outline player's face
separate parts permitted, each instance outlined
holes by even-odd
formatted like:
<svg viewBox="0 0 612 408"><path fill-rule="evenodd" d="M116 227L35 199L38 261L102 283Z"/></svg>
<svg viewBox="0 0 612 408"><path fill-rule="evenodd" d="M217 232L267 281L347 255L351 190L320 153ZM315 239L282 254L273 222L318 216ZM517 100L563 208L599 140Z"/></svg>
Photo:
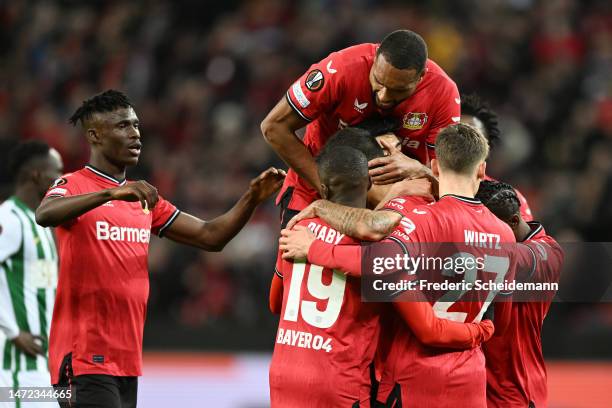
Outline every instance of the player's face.
<svg viewBox="0 0 612 408"><path fill-rule="evenodd" d="M386 61L384 55L378 55L370 71L370 81L377 107L384 111L390 110L407 98L412 95L423 76L423 72L418 72L414 69L398 69L394 67Z"/></svg>
<svg viewBox="0 0 612 408"><path fill-rule="evenodd" d="M119 166L129 166L136 165L140 154L142 145L140 136L139 123L138 117L132 108L123 108L107 113L99 114L99 120L96 129L98 133L98 145L106 159L112 163Z"/></svg>
<svg viewBox="0 0 612 408"><path fill-rule="evenodd" d="M470 115L461 115L461 117L460 122L466 124L470 125L474 127L480 132L488 139L488 135L485 127L481 120L474 116Z"/></svg>

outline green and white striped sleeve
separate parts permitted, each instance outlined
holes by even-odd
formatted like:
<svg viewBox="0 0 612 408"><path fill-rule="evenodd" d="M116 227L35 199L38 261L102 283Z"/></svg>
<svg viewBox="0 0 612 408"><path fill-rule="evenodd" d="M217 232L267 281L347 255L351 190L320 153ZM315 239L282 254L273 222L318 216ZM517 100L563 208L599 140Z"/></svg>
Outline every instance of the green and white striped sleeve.
<svg viewBox="0 0 612 408"><path fill-rule="evenodd" d="M0 206L0 330L5 334L8 339L12 339L18 336L20 330L18 326L17 321L11 301L11 297L6 274L9 273L8 264L12 255L18 252L22 245L23 235L23 226L18 217L4 206Z"/></svg>

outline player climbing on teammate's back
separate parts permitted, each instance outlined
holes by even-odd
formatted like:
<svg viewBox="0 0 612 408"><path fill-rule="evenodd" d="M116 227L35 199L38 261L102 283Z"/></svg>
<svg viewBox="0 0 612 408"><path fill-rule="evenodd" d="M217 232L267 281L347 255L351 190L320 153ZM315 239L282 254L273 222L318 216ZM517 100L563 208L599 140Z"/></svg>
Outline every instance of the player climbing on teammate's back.
<svg viewBox="0 0 612 408"><path fill-rule="evenodd" d="M282 211L283 227L290 218L320 196L320 183L313 157L317 154L329 137L340 128L357 124L374 115L396 118L401 124L397 134L402 142L402 152L370 161L370 175L375 184L392 183L408 177L416 177L431 173L426 166L435 155L435 140L439 130L460 120L460 101L457 86L437 64L428 58L426 43L418 34L408 30L398 30L387 35L380 44L360 44L333 53L309 68L305 74L291 85L287 92L262 122L261 127L264 137L275 151L291 168L277 199ZM303 142L298 139L294 132L306 126Z"/></svg>

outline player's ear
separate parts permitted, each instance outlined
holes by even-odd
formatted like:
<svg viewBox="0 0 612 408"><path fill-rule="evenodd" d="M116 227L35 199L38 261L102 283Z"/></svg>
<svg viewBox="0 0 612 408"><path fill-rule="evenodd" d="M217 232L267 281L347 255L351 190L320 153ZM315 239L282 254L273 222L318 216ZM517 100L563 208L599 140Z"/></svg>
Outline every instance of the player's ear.
<svg viewBox="0 0 612 408"><path fill-rule="evenodd" d="M508 223L512 230L515 231L518 227L520 223L521 219L521 217L519 213L512 215L509 220Z"/></svg>
<svg viewBox="0 0 612 408"><path fill-rule="evenodd" d="M98 144L100 143L100 139L98 134L95 128L88 128L86 131L86 137L89 143L92 144Z"/></svg>
<svg viewBox="0 0 612 408"><path fill-rule="evenodd" d="M484 161L478 166L477 173L477 177L479 181L482 181L484 179L486 172L486 161Z"/></svg>
<svg viewBox="0 0 612 408"><path fill-rule="evenodd" d="M437 178L439 178L439 163L437 159L432 159L431 162L431 168L433 175Z"/></svg>

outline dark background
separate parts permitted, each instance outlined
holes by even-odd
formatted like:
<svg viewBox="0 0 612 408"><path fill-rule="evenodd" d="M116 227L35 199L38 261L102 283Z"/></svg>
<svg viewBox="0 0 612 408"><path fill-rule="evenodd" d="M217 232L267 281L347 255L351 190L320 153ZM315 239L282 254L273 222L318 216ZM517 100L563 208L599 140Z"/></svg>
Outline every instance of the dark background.
<svg viewBox="0 0 612 408"><path fill-rule="evenodd" d="M420 33L427 41L431 58L440 64L458 84L461 92L477 91L499 112L504 141L493 152L488 168L490 175L514 184L525 194L536 216L560 242L610 241L612 226L612 15L611 2L566 0L539 1L523 0L397 2L381 1L136 1L130 2L16 1L0 2L0 158L4 164L7 150L19 140L42 138L62 152L68 172L79 168L86 162L88 149L81 133L66 122L83 99L108 88L120 89L130 95L141 121L144 148L140 164L128 172L131 179L145 178L181 209L207 219L226 211L247 187L249 180L269 165L283 166L261 136L258 124L296 78L311 64L330 52L359 42L377 42L393 29L408 28ZM274 266L279 213L270 201L259 210L249 225L221 254L210 254L178 246L165 240L153 240L150 252L151 290L145 345L147 349L234 350L272 350L276 319L267 309L268 289ZM544 344L547 357L612 357L612 308L610 304L554 304L545 325ZM587 266L576 270L575 280L593 281L593 271ZM11 193L6 171L0 174L0 197Z"/></svg>

